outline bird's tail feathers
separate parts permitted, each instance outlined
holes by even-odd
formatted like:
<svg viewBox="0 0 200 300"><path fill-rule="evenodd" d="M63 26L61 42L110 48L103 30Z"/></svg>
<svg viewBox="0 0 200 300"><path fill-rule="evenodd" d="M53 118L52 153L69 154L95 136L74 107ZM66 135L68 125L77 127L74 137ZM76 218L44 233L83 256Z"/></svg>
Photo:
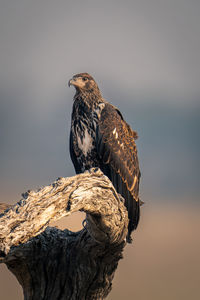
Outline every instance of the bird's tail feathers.
<svg viewBox="0 0 200 300"><path fill-rule="evenodd" d="M128 212L129 221L128 228L128 233L126 239L128 243L131 243L132 241L131 235L132 231L136 229L138 225L140 217L140 202L135 200L133 196L130 192L128 192L128 196L125 201L125 205L126 205Z"/></svg>

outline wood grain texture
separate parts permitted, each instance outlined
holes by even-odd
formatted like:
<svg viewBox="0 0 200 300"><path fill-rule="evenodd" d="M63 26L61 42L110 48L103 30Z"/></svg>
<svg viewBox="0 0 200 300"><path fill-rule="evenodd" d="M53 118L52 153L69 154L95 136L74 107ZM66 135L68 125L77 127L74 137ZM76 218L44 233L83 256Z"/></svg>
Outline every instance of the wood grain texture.
<svg viewBox="0 0 200 300"><path fill-rule="evenodd" d="M24 299L53 299L104 299L111 289L113 277L119 260L122 256L123 249L126 244L125 239L127 234L128 220L127 212L122 199L116 192L110 180L98 169L91 170L70 178L60 178L52 184L35 191L30 191L24 194L22 199L16 204L4 212L0 217L0 262L5 263L11 272L16 276L24 291ZM86 221L82 230L74 233L68 230L62 230L48 226L49 221L55 221L78 210L86 212Z"/></svg>

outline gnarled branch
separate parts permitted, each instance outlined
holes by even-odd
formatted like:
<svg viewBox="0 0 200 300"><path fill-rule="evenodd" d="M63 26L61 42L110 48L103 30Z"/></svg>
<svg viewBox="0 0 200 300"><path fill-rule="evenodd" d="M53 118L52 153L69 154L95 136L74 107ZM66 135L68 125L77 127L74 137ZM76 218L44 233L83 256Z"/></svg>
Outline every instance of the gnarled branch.
<svg viewBox="0 0 200 300"><path fill-rule="evenodd" d="M0 258L16 276L23 288L25 299L55 299L103 299L111 289L111 284L118 261L122 256L122 252L125 245L125 238L127 234L128 219L127 212L122 199L116 192L110 180L98 169L92 169L82 174L68 178L60 178L52 184L40 189L36 192L30 191L23 195L23 199L0 215ZM66 229L62 231L56 228L47 227L50 220L55 221L78 210L86 212L86 225L81 231L74 233Z"/></svg>

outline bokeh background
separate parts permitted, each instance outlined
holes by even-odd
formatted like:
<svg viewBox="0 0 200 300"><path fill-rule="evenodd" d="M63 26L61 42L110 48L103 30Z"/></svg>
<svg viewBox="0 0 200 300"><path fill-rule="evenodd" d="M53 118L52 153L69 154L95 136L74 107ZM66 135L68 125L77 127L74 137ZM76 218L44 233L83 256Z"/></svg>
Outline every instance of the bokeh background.
<svg viewBox="0 0 200 300"><path fill-rule="evenodd" d="M57 177L75 175L69 156L68 144L73 93L73 88L69 89L66 84L73 75L80 72L89 72L97 81L104 97L120 109L128 123L137 131L140 137L137 142L142 175L141 186L141 199L146 203L143 207L140 225L135 234L134 243L127 246L124 252L124 259L120 261L113 283L113 289L108 298L109 300L128 299L146 300L169 299L200 299L200 248L199 229L200 225L199 210L199 177L200 161L199 157L200 77L200 2L196 0L100 0L71 1L65 0L0 0L0 192L0 201L10 203L18 201L22 192L52 183ZM23 299L22 290L12 274L8 272L5 266L0 265L0 299L5 300L13 299L18 300ZM84 216L78 214L68 220L61 220L60 226L76 230L80 225L80 219Z"/></svg>

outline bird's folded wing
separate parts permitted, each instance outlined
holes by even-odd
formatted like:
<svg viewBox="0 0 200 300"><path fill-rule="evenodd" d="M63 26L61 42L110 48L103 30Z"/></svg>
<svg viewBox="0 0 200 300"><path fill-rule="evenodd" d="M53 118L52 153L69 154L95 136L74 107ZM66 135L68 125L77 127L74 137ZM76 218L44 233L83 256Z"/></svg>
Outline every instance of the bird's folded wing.
<svg viewBox="0 0 200 300"><path fill-rule="evenodd" d="M120 179L126 186L126 187L137 202L138 200L138 194L140 173L139 168L136 145L134 140L137 138L137 135L123 119L121 115L112 105L106 104L104 108L101 113L101 116L99 124L97 128L97 151L103 163L104 164L109 166L111 170L111 176L117 178L115 179L119 184Z"/></svg>

